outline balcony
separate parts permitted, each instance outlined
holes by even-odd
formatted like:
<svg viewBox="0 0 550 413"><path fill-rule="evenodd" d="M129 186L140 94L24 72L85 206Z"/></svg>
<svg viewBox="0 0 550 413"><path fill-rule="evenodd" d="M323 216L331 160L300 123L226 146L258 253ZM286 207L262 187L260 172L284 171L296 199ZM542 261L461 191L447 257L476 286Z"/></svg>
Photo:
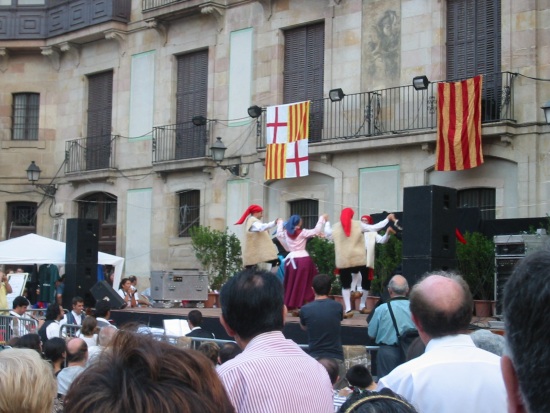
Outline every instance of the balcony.
<svg viewBox="0 0 550 413"><path fill-rule="evenodd" d="M188 16L199 14L210 14L218 18L223 14L226 7L226 0L220 0L215 1L207 0L142 0L142 9L143 15L146 20L153 19L159 19L164 22L177 19Z"/></svg>
<svg viewBox="0 0 550 413"><path fill-rule="evenodd" d="M152 148L152 161L155 171L160 172L165 172L186 169L196 169L211 165L211 160L210 147L213 143L209 137L209 133L208 124L196 126L191 121L183 123L153 127ZM180 162L183 160L187 161L184 163Z"/></svg>
<svg viewBox="0 0 550 413"><path fill-rule="evenodd" d="M115 169L115 161L116 145L119 135L106 135L104 136L81 138L67 141L65 149L65 174L70 181L79 180L109 179L113 177L113 173Z"/></svg>
<svg viewBox="0 0 550 413"><path fill-rule="evenodd" d="M328 98L311 101L310 109L309 138L310 143L345 141L361 138L384 138L416 131L435 130L437 126L437 83L430 83L426 90L415 90L412 85L347 95L340 101L333 102ZM510 121L514 122L513 81L515 74L508 72L484 75L482 98L482 124ZM265 112L261 113L257 149L263 149L266 145Z"/></svg>
<svg viewBox="0 0 550 413"><path fill-rule="evenodd" d="M37 40L46 39L107 22L116 22L129 23L131 8L131 0L67 0L63 1L43 0L42 4L26 5L19 5L20 0L11 0L11 5L0 5L0 40Z"/></svg>

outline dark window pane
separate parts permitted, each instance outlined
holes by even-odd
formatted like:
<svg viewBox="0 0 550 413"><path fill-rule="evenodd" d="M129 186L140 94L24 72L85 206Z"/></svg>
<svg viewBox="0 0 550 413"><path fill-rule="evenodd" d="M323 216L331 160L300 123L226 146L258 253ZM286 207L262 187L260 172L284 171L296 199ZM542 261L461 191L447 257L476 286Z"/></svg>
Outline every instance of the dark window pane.
<svg viewBox="0 0 550 413"><path fill-rule="evenodd" d="M99 251L110 254L116 254L116 248L117 198L109 194L103 193L95 193L84 198L78 201L79 207L79 218L92 219L97 219L99 227Z"/></svg>
<svg viewBox="0 0 550 413"><path fill-rule="evenodd" d="M33 93L20 93L13 95L13 103L12 140L38 140L39 99L39 94Z"/></svg>
<svg viewBox="0 0 550 413"><path fill-rule="evenodd" d="M12 202L7 204L8 214L8 220L7 224L8 232L8 239L32 233L36 233L36 222L37 204L28 202Z"/></svg>
<svg viewBox="0 0 550 413"><path fill-rule="evenodd" d="M190 237L189 230L190 228L199 226L200 222L200 190L190 190L179 193L179 237Z"/></svg>
<svg viewBox="0 0 550 413"><path fill-rule="evenodd" d="M319 215L318 208L318 201L316 200L302 199L304 200L299 200L290 202L290 209L291 215L298 215L302 218L303 224L303 228L308 229L314 228L317 223Z"/></svg>
<svg viewBox="0 0 550 413"><path fill-rule="evenodd" d="M460 207L475 207L480 208L482 219L486 220L491 219L495 219L496 215L495 210L496 196L496 192L494 188L471 188L457 191L458 205Z"/></svg>

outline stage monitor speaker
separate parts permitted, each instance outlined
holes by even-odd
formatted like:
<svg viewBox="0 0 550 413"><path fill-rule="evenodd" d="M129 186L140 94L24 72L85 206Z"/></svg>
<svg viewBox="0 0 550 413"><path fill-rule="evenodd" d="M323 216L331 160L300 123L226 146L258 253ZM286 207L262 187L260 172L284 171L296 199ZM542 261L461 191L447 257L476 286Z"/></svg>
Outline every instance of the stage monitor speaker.
<svg viewBox="0 0 550 413"><path fill-rule="evenodd" d="M71 218L67 220L66 253L66 264L97 264L98 254L98 220L92 219Z"/></svg>
<svg viewBox="0 0 550 413"><path fill-rule="evenodd" d="M126 304L123 298L105 281L100 281L93 286L91 290L94 298L98 301L107 301L112 309L118 309L126 307Z"/></svg>
<svg viewBox="0 0 550 413"><path fill-rule="evenodd" d="M63 307L67 309L72 309L72 299L77 296L83 298L86 307L93 307L95 304L95 300L91 293L91 289L97 281L97 264L65 264L65 274L63 298Z"/></svg>
<svg viewBox="0 0 550 413"><path fill-rule="evenodd" d="M407 280L410 288L424 275L429 272L438 270L447 271L456 271L456 266L457 264L455 259L447 258L423 257L403 257L402 262L402 274Z"/></svg>
<svg viewBox="0 0 550 413"><path fill-rule="evenodd" d="M402 236L403 244L402 251L403 257L422 257L455 258L456 248L456 234L457 198L456 189L432 185L426 186L409 187L404 189L403 225L404 229Z"/></svg>

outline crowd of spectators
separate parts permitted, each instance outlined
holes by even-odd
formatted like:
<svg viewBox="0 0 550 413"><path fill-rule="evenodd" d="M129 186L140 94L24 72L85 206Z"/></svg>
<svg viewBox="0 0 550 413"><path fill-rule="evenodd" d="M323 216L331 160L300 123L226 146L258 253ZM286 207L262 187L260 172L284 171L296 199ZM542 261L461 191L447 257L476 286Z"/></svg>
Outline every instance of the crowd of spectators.
<svg viewBox="0 0 550 413"><path fill-rule="evenodd" d="M63 318L62 306L53 302L47 309L45 322L37 332L20 331L10 343L12 347L0 352L0 413L99 412L262 412L427 413L490 412L537 413L550 411L547 386L535 387L550 366L547 344L549 322L545 312L550 295L546 274L550 265L550 251L530 255L514 271L506 288L504 305L507 333L505 338L486 331L469 332L473 303L468 286L459 275L434 271L414 285L407 300L408 285L403 277L397 275L388 283L394 315L389 316L387 306L379 306L374 313L368 333L385 345L397 347L398 331L415 326L419 335L419 355L409 360L397 360L397 352L389 351L394 366L375 377L366 365L358 364L343 370L342 347L338 332L343 313L342 305L332 306L329 277L319 274L312 282L316 300L302 308L299 321L308 334L309 354L282 334L287 311L281 281L271 273L249 268L229 279L220 292L221 313L220 322L234 342L216 343L213 334L202 329L202 313L195 309L188 314L192 348L183 348L158 340L136 328L117 328L110 323L108 305L98 301L94 316L81 315L80 301L73 301L73 309L82 326L79 336L62 337L58 330ZM14 302L14 313L21 317L28 304L18 297ZM379 357L379 366L384 364L384 352ZM526 278L532 285L523 289Z"/></svg>

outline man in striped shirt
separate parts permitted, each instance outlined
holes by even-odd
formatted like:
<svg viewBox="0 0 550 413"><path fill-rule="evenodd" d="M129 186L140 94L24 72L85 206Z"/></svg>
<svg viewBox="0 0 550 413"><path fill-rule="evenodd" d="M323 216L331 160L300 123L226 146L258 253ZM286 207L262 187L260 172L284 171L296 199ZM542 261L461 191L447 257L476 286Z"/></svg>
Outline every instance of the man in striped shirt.
<svg viewBox="0 0 550 413"><path fill-rule="evenodd" d="M290 413L328 413L333 411L332 396L332 387L327 371L321 364L301 350L293 341L285 339L282 333L287 308L283 305L283 287L279 280L271 273L249 269L232 277L223 287L220 294L222 313L220 321L229 335L233 337L243 350L241 354L218 367L218 373L235 408L238 413L277 413L281 412Z"/></svg>

